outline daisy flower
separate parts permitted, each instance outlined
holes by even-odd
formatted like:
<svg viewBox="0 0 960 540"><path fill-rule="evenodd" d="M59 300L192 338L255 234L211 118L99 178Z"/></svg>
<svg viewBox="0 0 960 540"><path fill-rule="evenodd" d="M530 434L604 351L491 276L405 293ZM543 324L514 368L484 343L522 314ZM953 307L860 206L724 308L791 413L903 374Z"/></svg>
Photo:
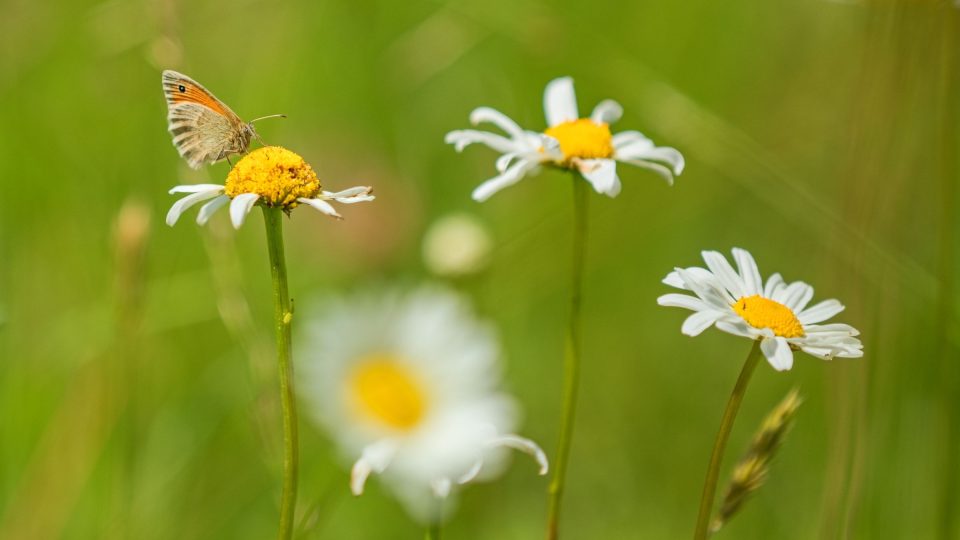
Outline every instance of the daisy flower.
<svg viewBox="0 0 960 540"><path fill-rule="evenodd" d="M737 265L737 272L720 252L704 251L702 255L707 267L677 268L662 281L667 285L692 292L693 295L676 293L666 294L658 298L659 305L685 308L694 311L683 323L681 332L694 337L713 325L728 333L761 341L761 351L773 368L779 371L790 370L793 364L793 350L801 350L813 356L827 360L837 357L855 358L862 356L862 343L856 337L860 332L845 323L820 324L843 311L844 307L838 300L829 299L807 307L813 297L813 287L801 281L786 283L778 272L771 275L764 285L754 258L745 249L733 248L732 253Z"/></svg>
<svg viewBox="0 0 960 540"><path fill-rule="evenodd" d="M196 222L203 226L215 212L229 203L231 220L234 227L238 229L256 204L279 207L288 212L302 203L336 219L343 219L328 201L350 204L374 200L371 187L359 186L336 192L322 191L320 181L308 163L296 153L281 147L270 146L256 149L244 156L230 171L224 185L214 184L179 185L170 190L169 194L190 193L173 204L166 217L166 223L172 227L187 209L201 202L208 201L201 207Z"/></svg>
<svg viewBox="0 0 960 540"><path fill-rule="evenodd" d="M616 101L604 100L595 107L589 118L580 118L572 78L563 77L552 80L545 88L544 107L548 128L542 132L524 130L514 121L502 113L489 107L476 108L470 115L470 122L475 125L488 121L501 129L507 135L475 130L460 130L447 133L445 142L453 144L458 152L473 143L481 143L502 154L495 164L499 175L486 181L474 190L472 198L482 202L500 190L516 183L529 174L536 174L542 165L577 171L599 192L613 198L619 194L622 187L616 171L617 161L653 170L672 185L675 174L679 175L684 167L684 159L680 152L671 147L657 147L649 138L636 131L625 131L612 136L609 125L621 118L623 109Z"/></svg>
<svg viewBox="0 0 960 540"><path fill-rule="evenodd" d="M498 347L490 328L474 319L461 297L441 289L425 288L404 294L400 293L345 299L327 306L323 314L307 323L306 359L302 367L302 393L318 419L353 463L350 485L353 494L360 495L369 476L376 472L415 518L429 522L438 521L438 502L447 499L461 485L498 474L504 468L505 448L513 448L534 456L543 475L547 472L547 459L536 443L511 433L516 425L517 409L512 399L498 391Z"/></svg>

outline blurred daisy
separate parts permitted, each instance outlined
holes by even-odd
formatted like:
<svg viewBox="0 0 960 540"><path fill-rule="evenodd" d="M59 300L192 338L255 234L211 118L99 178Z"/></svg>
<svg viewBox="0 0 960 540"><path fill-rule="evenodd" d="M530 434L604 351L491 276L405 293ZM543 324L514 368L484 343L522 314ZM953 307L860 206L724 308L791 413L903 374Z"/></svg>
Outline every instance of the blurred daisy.
<svg viewBox="0 0 960 540"><path fill-rule="evenodd" d="M424 236L422 250L425 265L435 275L449 277L461 277L475 273L483 269L488 263L492 249L492 242L490 234L481 222L469 214L459 213L441 217L431 224Z"/></svg>
<svg viewBox="0 0 960 540"><path fill-rule="evenodd" d="M481 143L501 153L496 165L499 175L486 181L473 191L473 198L478 201L484 201L500 190L516 183L527 175L538 172L541 164L578 171L598 192L613 197L619 194L621 186L616 170L616 161L650 169L672 184L675 175L679 175L684 167L684 159L680 152L671 147L659 147L638 131L627 131L612 135L608 125L620 119L623 109L616 101L604 100L595 107L588 119L579 116L572 78L564 77L551 81L545 89L544 106L548 128L543 132L526 131L506 115L488 107L477 108L470 115L471 124L490 122L505 132L508 136L477 130L460 130L447 133L445 142L453 144L458 152L472 143Z"/></svg>
<svg viewBox="0 0 960 540"><path fill-rule="evenodd" d="M331 217L342 219L329 201L350 204L374 200L371 187L359 186L337 192L322 191L320 182L313 170L299 155L284 148L273 146L256 149L243 157L230 171L224 185L212 184L179 185L171 189L169 193L190 193L171 206L165 222L173 227L184 211L201 202L208 201L201 207L196 222L203 226L215 212L229 203L231 220L235 229L240 227L253 207L258 204L281 208L288 212L300 204L305 204Z"/></svg>
<svg viewBox="0 0 960 540"><path fill-rule="evenodd" d="M695 336L712 326L729 333L761 341L761 351L772 367L780 371L789 370L793 364L793 350L799 350L826 360L836 357L856 358L862 356L862 343L856 337L860 332L846 324L819 324L842 312L845 306L833 298L807 307L813 297L813 287L803 282L786 283L779 273L772 274L764 284L755 261L749 252L735 247L732 251L738 270L734 270L725 257L717 251L703 251L702 255L707 267L677 268L662 281L667 285L693 292L695 296L676 293L667 294L658 298L659 305L685 308L696 312L685 320L680 331L686 335Z"/></svg>
<svg viewBox="0 0 960 540"><path fill-rule="evenodd" d="M448 498L459 485L496 475L504 469L505 448L513 448L534 456L543 475L547 472L547 460L541 449L532 441L512 434L517 414L513 400L498 391L498 346L489 328L475 320L461 298L444 290L425 288L410 293L346 299L328 306L325 312L308 323L306 350L309 356L302 367L302 394L312 405L317 417L353 462L350 487L355 495L361 494L370 473L377 473L417 519L430 522L438 520L438 501Z"/></svg>

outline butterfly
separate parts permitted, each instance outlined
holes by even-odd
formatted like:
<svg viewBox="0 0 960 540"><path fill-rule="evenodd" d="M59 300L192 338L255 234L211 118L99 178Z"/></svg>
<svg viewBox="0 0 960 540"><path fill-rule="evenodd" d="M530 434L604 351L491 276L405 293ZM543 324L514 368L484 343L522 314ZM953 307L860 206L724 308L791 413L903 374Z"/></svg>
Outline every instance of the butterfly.
<svg viewBox="0 0 960 540"><path fill-rule="evenodd" d="M261 144L266 145L253 127L253 123L266 118L285 117L281 114L264 116L246 123L226 105L200 84L187 76L172 70L165 70L162 74L162 85L168 108L168 129L173 137L173 144L191 168L198 169L205 163L215 163L235 154L243 154L248 150L251 138L256 138Z"/></svg>

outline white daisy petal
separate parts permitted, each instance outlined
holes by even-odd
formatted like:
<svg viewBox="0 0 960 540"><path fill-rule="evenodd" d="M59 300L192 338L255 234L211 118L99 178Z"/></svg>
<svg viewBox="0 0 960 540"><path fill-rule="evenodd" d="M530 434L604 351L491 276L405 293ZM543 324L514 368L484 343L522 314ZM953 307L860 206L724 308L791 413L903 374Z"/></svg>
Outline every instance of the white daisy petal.
<svg viewBox="0 0 960 540"><path fill-rule="evenodd" d="M656 147L650 140L638 140L638 141L616 148L615 158L622 161L651 160L667 163L675 176L681 174L685 166L685 161L681 153L676 149L669 147Z"/></svg>
<svg viewBox="0 0 960 540"><path fill-rule="evenodd" d="M709 269L720 281L726 289L730 292L734 299L738 299L744 296L743 291L743 281L739 275L733 268L721 253L714 251L703 251L701 254Z"/></svg>
<svg viewBox="0 0 960 540"><path fill-rule="evenodd" d="M524 177L527 172L533 169L536 165L524 160L520 160L500 175L484 182L473 191L472 198L478 202L483 202L499 191L516 183Z"/></svg>
<svg viewBox="0 0 960 540"><path fill-rule="evenodd" d="M796 313L802 311L812 298L814 293L813 288L808 284L801 282L794 282L787 287L787 292L783 302L786 306Z"/></svg>
<svg viewBox="0 0 960 540"><path fill-rule="evenodd" d="M693 337L698 335L711 326L719 319L722 313L712 310L700 311L694 313L687 318L682 325L681 330L683 334Z"/></svg>
<svg viewBox="0 0 960 540"><path fill-rule="evenodd" d="M482 144L498 152L515 152L524 150L527 146L517 141L509 139L498 134L473 130L456 130L446 134L444 143L453 144L456 151L460 152L469 145L477 143Z"/></svg>
<svg viewBox="0 0 960 540"><path fill-rule="evenodd" d="M797 314L798 318L803 325L816 324L829 319L843 311L845 308L837 299L830 299L821 302Z"/></svg>
<svg viewBox="0 0 960 540"><path fill-rule="evenodd" d="M638 142L639 141L645 141L648 148L651 148L655 146L653 141L638 131L629 130L617 133L612 136L612 143L615 149L620 149Z"/></svg>
<svg viewBox="0 0 960 540"><path fill-rule="evenodd" d="M778 371L785 371L790 370L793 364L793 353L786 339L781 337L763 339L761 343L761 350L772 367Z"/></svg>
<svg viewBox="0 0 960 540"><path fill-rule="evenodd" d="M227 204L230 200L229 196L225 195L220 195L207 203L201 207L198 213L196 221L199 225L205 225L213 214L218 210Z"/></svg>
<svg viewBox="0 0 960 540"><path fill-rule="evenodd" d="M744 287L743 294L746 296L759 295L763 289L762 280L756 263L751 254L745 250L738 248L732 250Z"/></svg>
<svg viewBox="0 0 960 540"><path fill-rule="evenodd" d="M542 476L547 474L549 467L546 455L540 447L532 440L511 434L497 436L488 443L491 447L501 446L511 448L527 454L533 457L539 465L539 469L538 474Z"/></svg>
<svg viewBox="0 0 960 540"><path fill-rule="evenodd" d="M670 185L674 185L674 175L670 169L662 165L642 160L623 159L618 156L617 160L631 165L650 170L656 173L660 176Z"/></svg>
<svg viewBox="0 0 960 540"><path fill-rule="evenodd" d="M579 117L572 77L562 77L550 81L546 87L544 97L544 108L548 127L552 127L568 121L577 120Z"/></svg>
<svg viewBox="0 0 960 540"><path fill-rule="evenodd" d="M189 184L187 185L178 185L168 191L169 194L182 193L194 193L216 191L223 191L224 187L223 185L213 184Z"/></svg>
<svg viewBox="0 0 960 540"><path fill-rule="evenodd" d="M622 117L623 109L620 104L613 100L608 99L600 102L593 110L590 117L594 122L610 124L617 122Z"/></svg>
<svg viewBox="0 0 960 540"><path fill-rule="evenodd" d="M436 479L431 482L431 487L435 496L442 499L447 498L451 492L452 482L449 478L444 477Z"/></svg>
<svg viewBox="0 0 960 540"><path fill-rule="evenodd" d="M470 122L475 125L484 122L489 122L494 124L500 128L509 135L512 140L522 140L524 137L524 130L515 122L507 116L500 112L490 107L479 107L472 112L470 116Z"/></svg>
<svg viewBox="0 0 960 540"><path fill-rule="evenodd" d="M756 335L752 328L748 324L741 320L718 320L715 324L716 328L727 333L743 337L752 338Z"/></svg>
<svg viewBox="0 0 960 540"><path fill-rule="evenodd" d="M616 172L616 161L608 159L579 160L579 169L584 178L591 183L597 193L603 194L612 198L617 196L621 190L621 183Z"/></svg>
<svg viewBox="0 0 960 540"><path fill-rule="evenodd" d="M205 191L196 191L176 201L171 207L166 216L166 220L167 225L172 226L178 221L183 212L200 202L216 197L223 192L223 186L219 186L213 185L213 188Z"/></svg>
<svg viewBox="0 0 960 540"><path fill-rule="evenodd" d="M695 311L700 311L710 309L710 307L701 299L689 295L676 293L670 293L658 297L657 302L660 306L674 307L678 307Z"/></svg>
<svg viewBox="0 0 960 540"><path fill-rule="evenodd" d="M371 193L373 188L369 186L357 186L338 192L333 192L323 191L321 195L318 199L329 200L334 200L343 204L353 204L361 202L367 202L377 199Z"/></svg>
<svg viewBox="0 0 960 540"><path fill-rule="evenodd" d="M775 294L777 293L780 287L784 285L784 281L780 273L773 273L768 279L765 285L763 293L764 297L773 299Z"/></svg>
<svg viewBox="0 0 960 540"><path fill-rule="evenodd" d="M306 204L326 215L338 219L344 219L337 212L334 207L324 200L315 198L297 198L298 202Z"/></svg>
<svg viewBox="0 0 960 540"><path fill-rule="evenodd" d="M230 204L230 215L233 226L237 229L241 227L250 211L261 196L254 193L245 193L235 196Z"/></svg>

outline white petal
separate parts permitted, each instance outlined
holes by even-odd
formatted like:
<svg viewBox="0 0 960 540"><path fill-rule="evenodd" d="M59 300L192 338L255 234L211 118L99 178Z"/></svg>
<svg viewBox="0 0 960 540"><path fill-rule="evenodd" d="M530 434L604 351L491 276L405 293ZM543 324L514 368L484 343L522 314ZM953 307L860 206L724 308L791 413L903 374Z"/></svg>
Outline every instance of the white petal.
<svg viewBox="0 0 960 540"><path fill-rule="evenodd" d="M740 273L744 286L743 294L747 296L756 295L760 294L763 289L761 277L758 268L754 259L750 253L740 248L733 248L732 251Z"/></svg>
<svg viewBox="0 0 960 540"><path fill-rule="evenodd" d="M312 199L308 198L297 198L298 202L306 204L326 215L330 216L337 219L343 219L336 211L334 207L324 200L315 198Z"/></svg>
<svg viewBox="0 0 960 540"><path fill-rule="evenodd" d="M354 464L351 471L351 481L350 479L351 490L354 495L358 495L362 494L364 486L366 480L373 471L379 474L383 472L391 462L396 451L396 445L388 439L384 439L369 445L362 450L361 456Z"/></svg>
<svg viewBox="0 0 960 540"><path fill-rule="evenodd" d="M784 285L784 281L780 273L773 273L768 279L764 288L763 296L769 299L774 299L782 285Z"/></svg>
<svg viewBox="0 0 960 540"><path fill-rule="evenodd" d="M565 122L575 120L579 118L572 77L562 77L550 81L546 87L544 97L544 109L548 127L552 127Z"/></svg>
<svg viewBox="0 0 960 540"><path fill-rule="evenodd" d="M704 301L696 297L684 294L674 293L669 293L658 297L657 302L659 305L667 307L678 307L695 311L702 311L710 308Z"/></svg>
<svg viewBox="0 0 960 540"><path fill-rule="evenodd" d="M345 204L353 204L361 202L366 202L375 200L375 196L371 194L373 188L369 186L358 186L338 192L333 192L323 191L319 199L330 200L335 200L340 203Z"/></svg>
<svg viewBox="0 0 960 540"><path fill-rule="evenodd" d="M788 292L785 296L783 304L789 308L795 313L798 313L804 309L813 297L813 287L801 281L794 281L787 289Z"/></svg>
<svg viewBox="0 0 960 540"><path fill-rule="evenodd" d="M785 371L791 369L793 362L793 353L786 339L781 337L763 339L761 343L761 350L772 367L778 371Z"/></svg>
<svg viewBox="0 0 960 540"><path fill-rule="evenodd" d="M257 193L246 193L234 197L230 205L230 214L232 223L235 228L239 229L245 221L246 217L254 205L260 197Z"/></svg>
<svg viewBox="0 0 960 540"><path fill-rule="evenodd" d="M194 192L176 201L171 207L166 216L166 222L169 226L173 226L178 220L182 213L191 207L198 203L215 197L219 195L223 192L223 186L214 186L215 189L204 191Z"/></svg>
<svg viewBox="0 0 960 540"><path fill-rule="evenodd" d="M616 122L622 117L623 109L621 105L615 101L607 99L601 102L594 108L591 114L591 118L594 122L611 124Z"/></svg>
<svg viewBox="0 0 960 540"><path fill-rule="evenodd" d="M821 302L799 313L797 317L803 325L815 324L829 319L841 312L846 308L836 299L830 299Z"/></svg>
<svg viewBox="0 0 960 540"><path fill-rule="evenodd" d="M351 469L350 486L352 494L358 496L362 494L364 489L365 483L372 471L372 468L369 462L363 457L360 457L354 464Z"/></svg>
<svg viewBox="0 0 960 540"><path fill-rule="evenodd" d="M524 160L520 160L500 175L484 182L473 191L472 198L478 202L482 202L486 200L497 192L516 183L523 178L528 171L534 168L536 164Z"/></svg>
<svg viewBox="0 0 960 540"><path fill-rule="evenodd" d="M465 474L462 475L457 481L457 483L462 485L468 483L477 477L481 471L483 467L484 463L483 459L478 459Z"/></svg>
<svg viewBox="0 0 960 540"><path fill-rule="evenodd" d="M807 325L804 328L805 333L810 336L817 335L836 335L855 336L859 335L859 331L855 328L847 324L839 323L832 323L834 324L819 325L815 324Z"/></svg>
<svg viewBox="0 0 960 540"><path fill-rule="evenodd" d="M578 167L585 179L589 181L598 193L607 195L612 198L617 196L621 189L621 183L616 173L616 162L609 159L593 159L589 160L579 160Z"/></svg>
<svg viewBox="0 0 960 540"><path fill-rule="evenodd" d="M717 329L735 335L743 337L754 338L756 337L756 333L753 328L743 321L741 320L718 320L715 325Z"/></svg>
<svg viewBox="0 0 960 540"><path fill-rule="evenodd" d="M218 210L227 204L230 200L229 196L225 195L220 195L204 205L199 211L196 221L199 225L205 225L213 214Z"/></svg>
<svg viewBox="0 0 960 540"><path fill-rule="evenodd" d="M546 475L549 469L548 461L546 455L540 447L534 441L512 434L496 436L487 444L492 447L502 446L514 449L525 453L533 457L539 465L539 475Z"/></svg>
<svg viewBox="0 0 960 540"><path fill-rule="evenodd" d="M447 133L444 140L448 144L453 144L458 153L471 144L479 143L499 152L512 152L527 149L526 145L521 142L515 141L494 133L485 132L474 130L458 130Z"/></svg>
<svg viewBox="0 0 960 540"><path fill-rule="evenodd" d="M743 291L743 283L740 277L722 254L716 251L703 251L701 254L711 272L719 279L721 283L731 294L734 300L738 299L744 296Z"/></svg>
<svg viewBox="0 0 960 540"><path fill-rule="evenodd" d="M670 169L662 165L655 163L642 160L623 159L618 156L617 160L631 165L650 170L656 173L660 176L670 185L674 185L674 175Z"/></svg>
<svg viewBox="0 0 960 540"><path fill-rule="evenodd" d="M688 317L682 325L681 332L686 335L693 337L698 335L711 326L717 321L722 314L714 310L698 311Z"/></svg>
<svg viewBox="0 0 960 540"><path fill-rule="evenodd" d="M470 122L475 125L484 122L490 122L498 126L515 140L522 140L524 137L524 130L515 122L507 116L500 112L492 108L486 107L479 107L472 112L470 116Z"/></svg>
<svg viewBox="0 0 960 540"><path fill-rule="evenodd" d="M661 282L669 286L686 290L689 290L677 271L672 271Z"/></svg>
<svg viewBox="0 0 960 540"><path fill-rule="evenodd" d="M194 193L210 191L224 191L224 185L212 184L192 184L190 185L179 185L169 190L168 194L183 193Z"/></svg>
<svg viewBox="0 0 960 540"><path fill-rule="evenodd" d="M443 477L430 481L431 488L436 497L443 499L449 496L452 486L452 481L448 478Z"/></svg>
<svg viewBox="0 0 960 540"><path fill-rule="evenodd" d="M614 157L619 160L642 160L647 161L652 160L667 163L675 176L681 174L685 167L685 161L681 153L676 149L669 147L655 147L652 142L648 140L639 140L616 148Z"/></svg>
<svg viewBox="0 0 960 540"><path fill-rule="evenodd" d="M638 131L631 130L614 134L611 141L615 149L620 149L628 145L634 144L639 141L646 141L646 145L649 149L655 146L653 141Z"/></svg>

